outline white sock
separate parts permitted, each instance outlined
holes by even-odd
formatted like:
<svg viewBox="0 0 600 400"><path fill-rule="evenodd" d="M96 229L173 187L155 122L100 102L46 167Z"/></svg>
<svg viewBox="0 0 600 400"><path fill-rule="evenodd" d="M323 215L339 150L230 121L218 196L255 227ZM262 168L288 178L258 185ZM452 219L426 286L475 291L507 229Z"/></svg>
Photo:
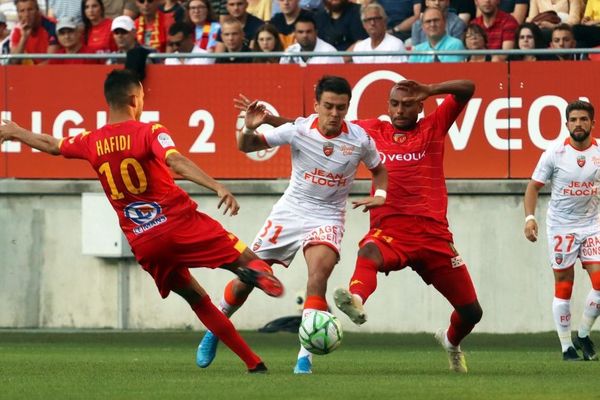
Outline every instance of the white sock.
<svg viewBox="0 0 600 400"><path fill-rule="evenodd" d="M235 313L240 307L241 306L235 306L230 304L226 302L224 298L223 297L220 301L219 306L220 311L228 317L229 317Z"/></svg>
<svg viewBox="0 0 600 400"><path fill-rule="evenodd" d="M354 299L355 299L357 303L358 301L358 304L362 305L364 304L363 301L362 297L357 294L354 294L352 295Z"/></svg>
<svg viewBox="0 0 600 400"><path fill-rule="evenodd" d="M571 335L571 323L570 300L567 300L554 297L552 305L553 314L556 328L563 352L567 351L568 348L573 346Z"/></svg>
<svg viewBox="0 0 600 400"><path fill-rule="evenodd" d="M444 347L449 351L460 351L460 345L458 346L453 345L449 340L447 336L448 329L447 328L444 332L443 339L444 337Z"/></svg>
<svg viewBox="0 0 600 400"><path fill-rule="evenodd" d="M578 336L582 338L589 336L592 327L596 319L600 314L600 291L591 289L587 297L581 321L578 332Z"/></svg>

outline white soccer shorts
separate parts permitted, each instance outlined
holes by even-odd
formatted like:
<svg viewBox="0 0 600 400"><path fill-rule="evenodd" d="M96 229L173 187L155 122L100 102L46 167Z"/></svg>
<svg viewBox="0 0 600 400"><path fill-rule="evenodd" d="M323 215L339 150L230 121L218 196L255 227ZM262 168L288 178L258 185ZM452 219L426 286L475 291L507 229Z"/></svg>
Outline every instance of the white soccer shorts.
<svg viewBox="0 0 600 400"><path fill-rule="evenodd" d="M565 269L575 264L578 257L583 265L594 263L600 263L600 228L593 228L583 229L579 228L568 231L563 229L548 229L548 241L549 255L552 268L559 270Z"/></svg>

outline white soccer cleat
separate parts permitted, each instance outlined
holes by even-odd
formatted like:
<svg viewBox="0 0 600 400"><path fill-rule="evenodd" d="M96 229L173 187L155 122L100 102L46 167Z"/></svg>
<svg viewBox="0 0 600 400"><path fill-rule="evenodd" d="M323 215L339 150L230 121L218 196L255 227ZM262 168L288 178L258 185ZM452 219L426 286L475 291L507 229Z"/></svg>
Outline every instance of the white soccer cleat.
<svg viewBox="0 0 600 400"><path fill-rule="evenodd" d="M361 325L366 322L367 317L362 304L350 291L344 288L337 288L334 293L334 299L336 306L350 318L356 325Z"/></svg>
<svg viewBox="0 0 600 400"><path fill-rule="evenodd" d="M446 329L441 328L434 335L436 339L442 346L448 355L449 365L449 369L455 372L460 373L467 373L467 367L465 358L463 352L458 348L450 347L447 345L446 334Z"/></svg>

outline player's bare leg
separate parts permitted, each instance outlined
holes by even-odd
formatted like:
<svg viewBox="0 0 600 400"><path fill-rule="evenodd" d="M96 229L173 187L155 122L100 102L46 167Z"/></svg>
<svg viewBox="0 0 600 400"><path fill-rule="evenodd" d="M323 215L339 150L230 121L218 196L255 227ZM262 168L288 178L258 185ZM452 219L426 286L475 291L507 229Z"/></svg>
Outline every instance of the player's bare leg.
<svg viewBox="0 0 600 400"><path fill-rule="evenodd" d="M314 245L304 249L304 254L308 269L307 295L303 311L303 318L310 312L315 310L328 311L327 301L325 297L327 288L327 281L332 272L334 267L338 260L338 254L328 246L324 245ZM295 374L308 374L312 373L312 354L301 345L294 371Z"/></svg>
<svg viewBox="0 0 600 400"><path fill-rule="evenodd" d="M360 325L367 321L367 316L363 306L367 299L375 291L377 284L377 273L379 268L383 263L383 258L380 251L374 243L367 243L359 249L355 269L349 285L349 289L339 288L334 292L334 299L336 306L350 318L355 324Z"/></svg>
<svg viewBox="0 0 600 400"><path fill-rule="evenodd" d="M173 290L187 301L202 323L219 338L244 361L250 373L257 373L266 372L267 368L261 360L250 348L234 327L227 317L222 314L212 303L207 293L195 279L190 276L188 284L178 288L173 288Z"/></svg>
<svg viewBox="0 0 600 400"><path fill-rule="evenodd" d="M234 279L227 284L224 291L224 295L219 305L220 311L228 317L229 317L242 306L253 289L255 285L271 296L278 297L283 294L283 286L279 280L272 274L271 268L247 248L235 263L224 267L231 270L241 277ZM196 357L196 364L201 368L207 368L212 362L216 356L219 338L209 329L205 334L198 347ZM241 280L244 275L245 282ZM244 274L239 272L244 270Z"/></svg>
<svg viewBox="0 0 600 400"><path fill-rule="evenodd" d="M583 313L577 335L573 341L576 348L582 351L584 360L589 361L598 361L598 356L595 350L594 344L589 336L593 325L600 313L600 264L587 264L583 267L587 270L592 286L586 300Z"/></svg>

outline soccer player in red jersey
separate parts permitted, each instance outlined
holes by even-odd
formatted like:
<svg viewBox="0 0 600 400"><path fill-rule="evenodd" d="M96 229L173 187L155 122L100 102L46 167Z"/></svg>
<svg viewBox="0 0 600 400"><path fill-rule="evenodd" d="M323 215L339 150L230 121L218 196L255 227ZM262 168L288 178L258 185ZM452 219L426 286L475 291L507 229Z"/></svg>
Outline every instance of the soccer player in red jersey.
<svg viewBox="0 0 600 400"><path fill-rule="evenodd" d="M337 306L357 324L363 324L367 319L362 305L377 288L377 272L389 273L410 266L428 284L432 284L454 307L449 327L438 331L435 336L449 354L450 369L459 372L467 372L466 363L459 344L481 319L482 313L473 284L465 264L454 246L447 219L447 193L443 168L444 143L448 130L462 111L474 92L474 83L468 80L456 80L427 85L414 81L401 81L391 89L388 105L388 112L391 122L374 119L357 121L374 140L381 155L389 177L388 194L385 204L381 207L370 210L370 230L360 243L355 269L348 289L340 288L335 291L334 298ZM418 121L418 115L423 109L423 101L429 97L443 94L448 94L435 111Z"/></svg>
<svg viewBox="0 0 600 400"><path fill-rule="evenodd" d="M258 287L270 296L279 297L284 292L281 282L273 276L268 265L262 261L234 235L228 232L215 220L196 210L197 206L185 192L175 184L168 167L186 179L216 192L220 199L219 208L224 205L224 213L236 214L240 206L227 188L209 176L190 160L179 153L167 129L161 125L139 122L144 103L143 87L135 74L127 70L115 70L108 75L104 84L104 94L109 107L109 123L98 130L59 140L47 134L35 134L7 120L0 128L0 144L6 140L16 140L49 154L87 160L96 172L108 199L118 215L120 225L130 244L137 261L154 279L161 295L165 299L172 290L185 299L203 324L238 355L246 365L249 372L266 372L266 366L249 347L228 319L212 303L207 293L190 273L188 267L224 268L236 273L243 282Z"/></svg>

